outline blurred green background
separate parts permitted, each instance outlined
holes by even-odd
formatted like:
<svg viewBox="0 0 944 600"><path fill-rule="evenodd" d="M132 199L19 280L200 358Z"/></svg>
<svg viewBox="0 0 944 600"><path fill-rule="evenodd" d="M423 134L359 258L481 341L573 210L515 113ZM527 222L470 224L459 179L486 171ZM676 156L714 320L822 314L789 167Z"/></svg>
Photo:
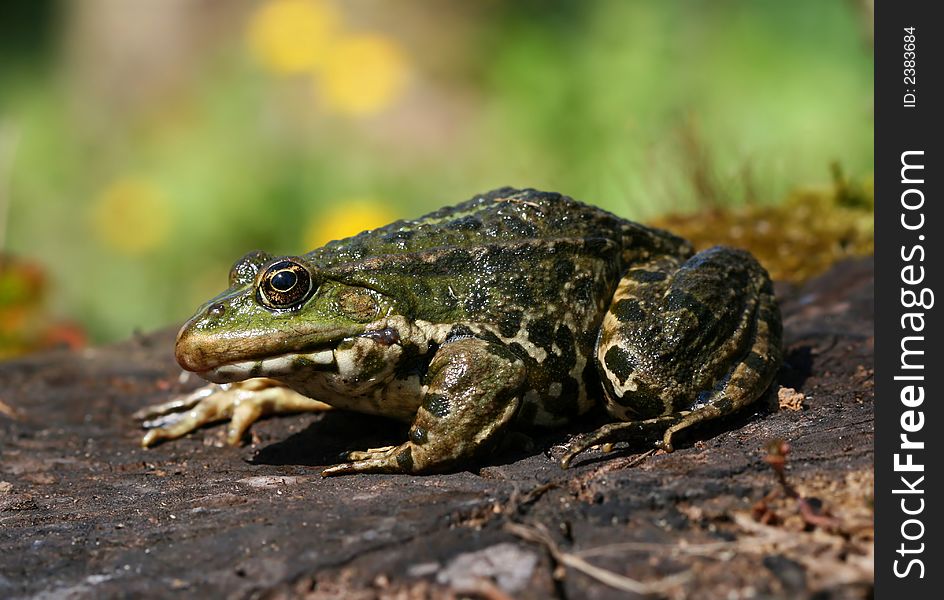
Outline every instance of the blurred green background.
<svg viewBox="0 0 944 600"><path fill-rule="evenodd" d="M869 177L873 166L871 3L834 0L543 1L315 0L83 0L79 2L5 1L0 26L0 309L0 346L22 350L52 343L104 342L183 321L196 306L225 288L229 264L250 249L299 254L322 242L439 207L506 184L560 191L637 220L719 206L771 205L799 186L829 181L831 163L853 178Z"/></svg>

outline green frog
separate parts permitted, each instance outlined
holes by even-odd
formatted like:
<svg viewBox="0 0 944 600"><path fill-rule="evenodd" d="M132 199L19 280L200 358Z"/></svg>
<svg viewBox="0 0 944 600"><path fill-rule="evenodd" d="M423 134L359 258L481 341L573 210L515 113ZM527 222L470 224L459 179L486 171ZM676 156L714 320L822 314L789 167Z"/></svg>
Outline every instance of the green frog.
<svg viewBox="0 0 944 600"><path fill-rule="evenodd" d="M768 274L748 252L719 246L695 254L690 243L668 232L640 225L557 193L502 188L412 220L403 220L325 245L302 256L273 256L256 250L239 259L230 270L228 289L202 306L180 330L175 344L178 364L212 383L187 396L139 412L149 430L141 442L146 447L220 420L229 420L228 442L238 444L252 423L264 415L341 409L393 418L410 424L408 439L400 445L347 453L346 462L325 469L323 475L358 473L424 473L446 470L481 456L514 427L562 427L601 403L614 421L573 441L561 462L565 467L576 454L594 445L632 437L645 428L656 427L664 450L672 451L673 436L690 425L726 415L754 401L769 387L781 363L781 319Z"/></svg>

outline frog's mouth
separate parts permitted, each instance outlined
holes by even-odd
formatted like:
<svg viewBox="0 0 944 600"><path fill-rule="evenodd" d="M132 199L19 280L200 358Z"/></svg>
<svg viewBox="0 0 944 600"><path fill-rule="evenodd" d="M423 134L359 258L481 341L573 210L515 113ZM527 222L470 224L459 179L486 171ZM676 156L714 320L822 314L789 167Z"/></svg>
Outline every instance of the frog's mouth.
<svg viewBox="0 0 944 600"><path fill-rule="evenodd" d="M229 383L257 377L273 377L288 376L303 371L310 371L314 370L331 371L336 370L337 366L333 348L304 353L291 353L262 359L241 361L223 364L213 368L196 372L200 377L214 383Z"/></svg>
<svg viewBox="0 0 944 600"><path fill-rule="evenodd" d="M305 370L330 370L336 366L334 351L340 341L349 336L352 332L322 332L318 335L289 335L278 333L250 335L234 335L208 334L194 329L185 325L178 334L175 351L177 361L181 367L215 383L226 383L257 377L286 375Z"/></svg>

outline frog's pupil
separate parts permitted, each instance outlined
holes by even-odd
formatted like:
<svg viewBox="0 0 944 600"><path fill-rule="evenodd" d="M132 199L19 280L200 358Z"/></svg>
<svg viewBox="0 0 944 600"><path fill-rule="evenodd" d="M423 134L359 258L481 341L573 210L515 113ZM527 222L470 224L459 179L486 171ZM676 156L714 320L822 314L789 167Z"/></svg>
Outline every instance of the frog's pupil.
<svg viewBox="0 0 944 600"><path fill-rule="evenodd" d="M282 270L273 275L271 282L272 287L277 291L282 292L286 292L292 289L297 284L297 276L293 271L287 270Z"/></svg>

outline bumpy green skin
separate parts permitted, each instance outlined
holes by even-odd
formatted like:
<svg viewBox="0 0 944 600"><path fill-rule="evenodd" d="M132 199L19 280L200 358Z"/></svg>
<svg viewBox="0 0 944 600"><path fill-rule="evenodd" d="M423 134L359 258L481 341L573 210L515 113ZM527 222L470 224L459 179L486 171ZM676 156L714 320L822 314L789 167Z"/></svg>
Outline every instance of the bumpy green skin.
<svg viewBox="0 0 944 600"><path fill-rule="evenodd" d="M310 274L312 291L296 307L268 307L263 283L270 266L286 259L252 252L233 266L230 289L206 304L178 335L177 354L180 365L218 383L267 376L300 393L340 408L388 416L413 423L408 441L397 448L353 454L359 458L330 472L422 472L446 469L486 449L509 424L554 426L566 424L603 399L610 414L622 422L655 422L668 429L663 443L671 448L671 434L695 422L726 414L756 399L770 384L780 363L780 318L767 273L748 253L719 247L694 255L689 243L667 232L639 225L558 194L504 188L412 220L405 220L338 241L291 260ZM619 436L620 423L577 442L578 449Z"/></svg>

